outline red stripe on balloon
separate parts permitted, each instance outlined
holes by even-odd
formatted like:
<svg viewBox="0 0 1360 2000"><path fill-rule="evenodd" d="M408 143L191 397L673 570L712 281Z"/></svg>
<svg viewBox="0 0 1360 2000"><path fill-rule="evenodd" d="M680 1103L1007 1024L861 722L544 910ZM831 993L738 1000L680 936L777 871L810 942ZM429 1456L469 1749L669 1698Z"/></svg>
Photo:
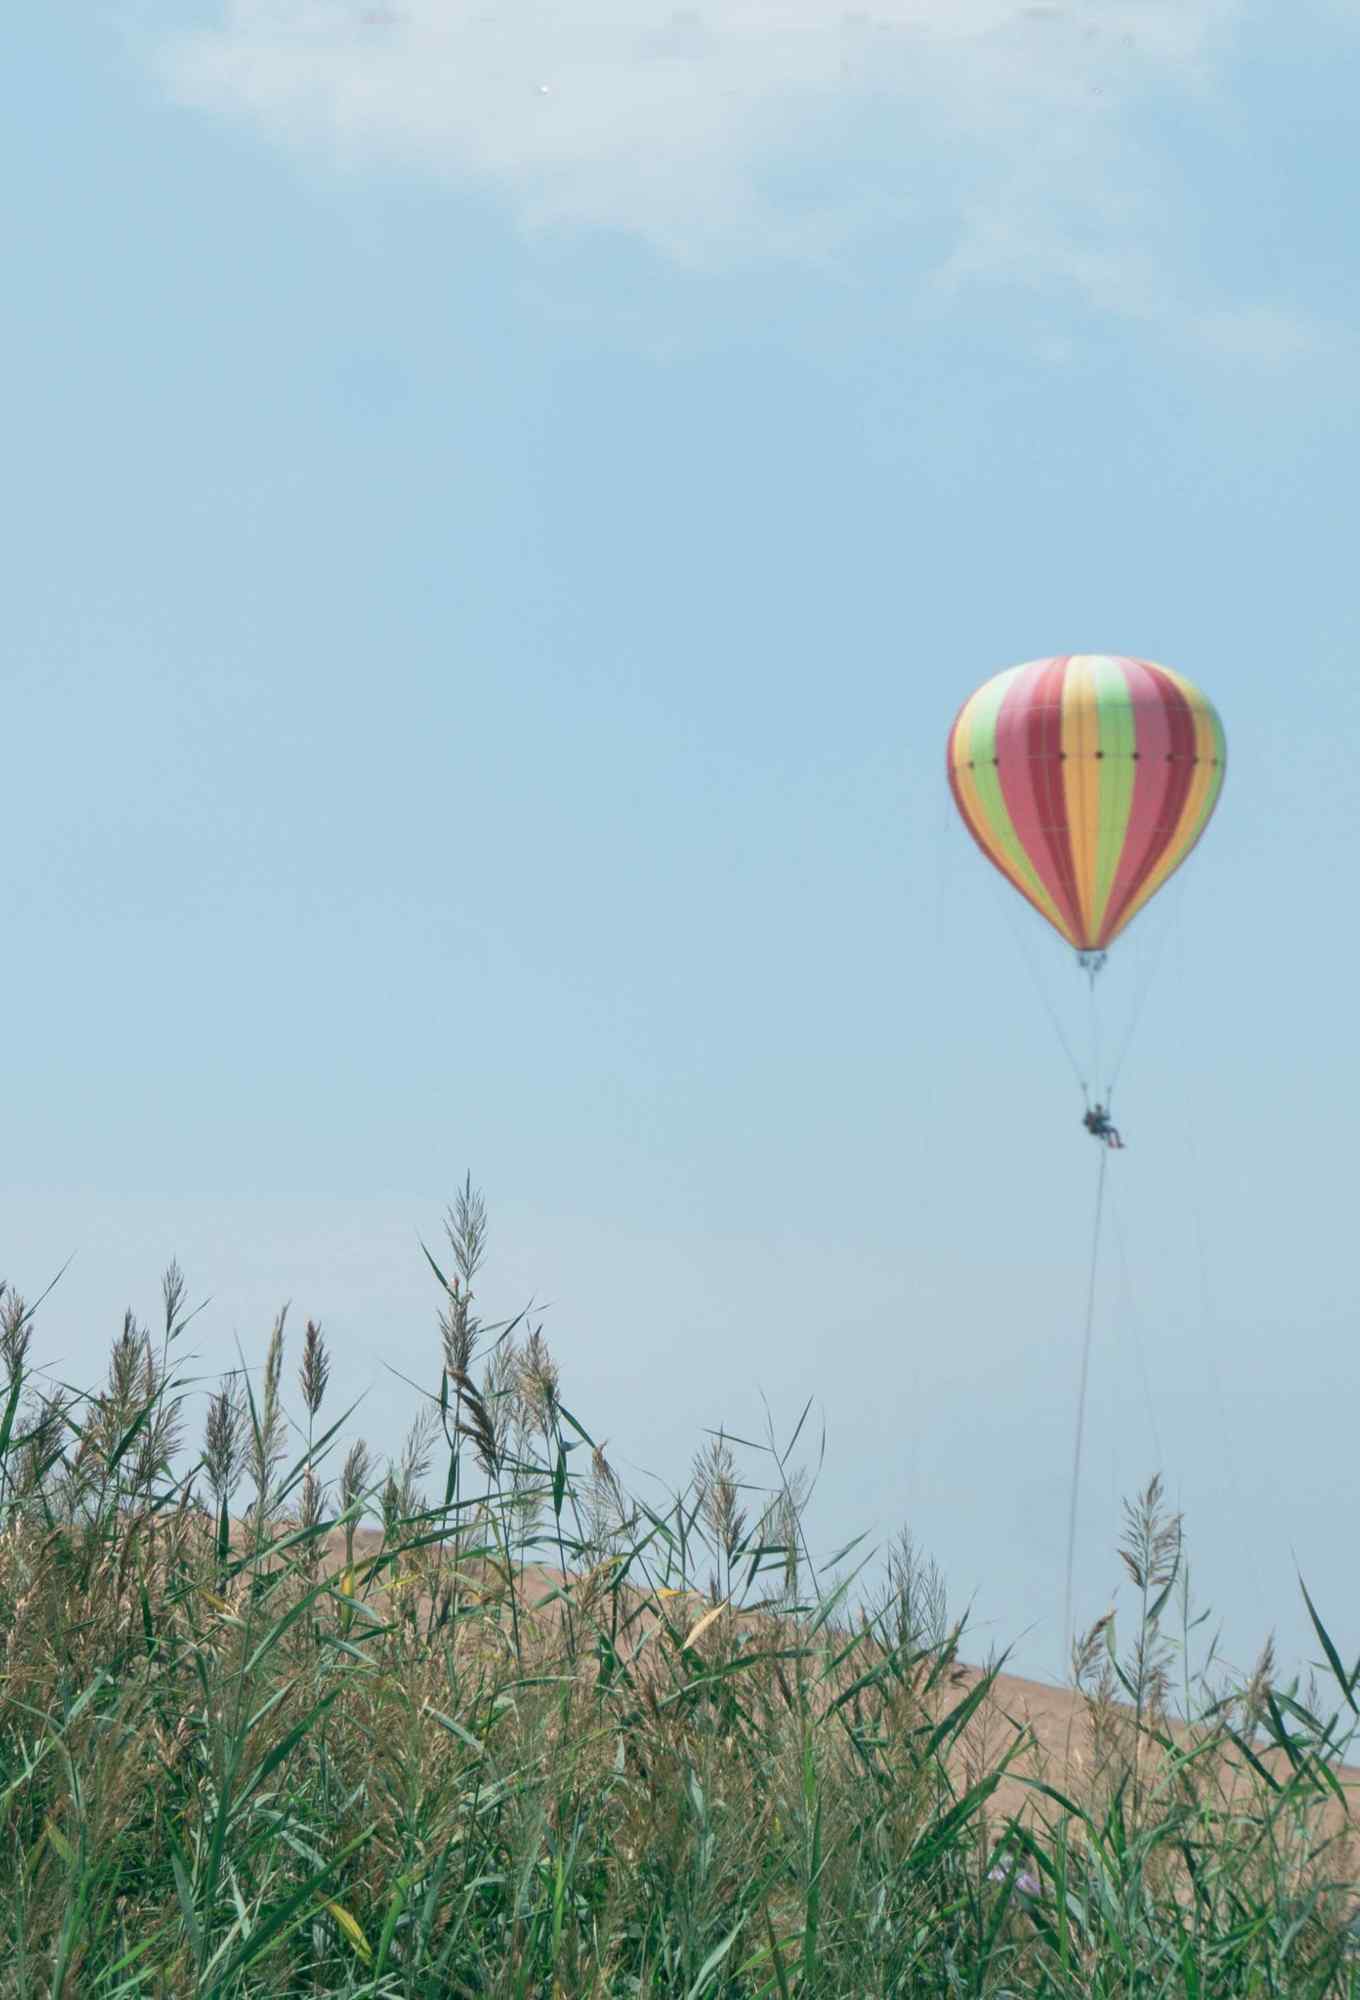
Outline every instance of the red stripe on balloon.
<svg viewBox="0 0 1360 2000"><path fill-rule="evenodd" d="M1107 910L1103 933L1106 937L1116 931L1128 907L1159 862L1178 829L1195 775L1196 732L1192 708L1176 684L1147 662L1125 662L1135 708L1139 771L1123 855Z"/></svg>
<svg viewBox="0 0 1360 2000"><path fill-rule="evenodd" d="M996 738L998 774L1016 833L1031 862L1075 938L1081 936L1081 919L1068 823L1062 769L1062 693L1067 656L1039 662L1017 678L1002 705L997 721Z"/></svg>

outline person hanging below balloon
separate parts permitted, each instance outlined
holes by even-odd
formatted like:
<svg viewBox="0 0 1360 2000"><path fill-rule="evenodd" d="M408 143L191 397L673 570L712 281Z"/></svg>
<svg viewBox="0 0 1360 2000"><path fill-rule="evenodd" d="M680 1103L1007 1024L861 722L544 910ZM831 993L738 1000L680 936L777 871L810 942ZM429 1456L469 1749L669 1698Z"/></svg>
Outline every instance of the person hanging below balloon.
<svg viewBox="0 0 1360 2000"><path fill-rule="evenodd" d="M1110 1121L1109 1113L1103 1105L1098 1103L1086 1110L1082 1121L1088 1132L1112 1149L1124 1150L1125 1143L1119 1132Z"/></svg>

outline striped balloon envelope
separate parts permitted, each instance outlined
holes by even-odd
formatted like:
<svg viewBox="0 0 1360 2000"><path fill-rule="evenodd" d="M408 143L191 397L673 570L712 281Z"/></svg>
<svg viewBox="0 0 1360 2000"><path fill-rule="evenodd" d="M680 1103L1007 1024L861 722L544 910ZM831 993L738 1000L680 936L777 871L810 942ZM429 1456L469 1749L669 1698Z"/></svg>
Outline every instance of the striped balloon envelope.
<svg viewBox="0 0 1360 2000"><path fill-rule="evenodd" d="M958 810L984 854L1065 940L1083 955L1102 953L1186 859L1215 809L1225 774L1225 737L1216 709L1192 683L1164 666L1120 655L1054 656L1011 668L988 681L963 704L949 737L948 776Z"/></svg>

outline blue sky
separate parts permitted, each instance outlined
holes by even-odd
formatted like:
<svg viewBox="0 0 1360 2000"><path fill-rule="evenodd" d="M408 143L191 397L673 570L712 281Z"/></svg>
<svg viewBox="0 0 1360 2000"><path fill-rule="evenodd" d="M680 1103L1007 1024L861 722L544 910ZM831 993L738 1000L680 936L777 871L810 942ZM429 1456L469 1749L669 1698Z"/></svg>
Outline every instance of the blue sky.
<svg viewBox="0 0 1360 2000"><path fill-rule="evenodd" d="M374 1442L394 1446L412 1405L382 1365L432 1375L435 1302L416 1247L469 1167L493 1208L490 1310L542 1299L571 1402L628 1464L679 1478L704 1426L789 1424L812 1395L829 1428L816 1520L825 1545L909 1521L992 1638L1036 1671L1057 1666L1072 1408L1094 1169L1075 1088L1032 978L1081 1032L1085 999L1060 945L1005 897L949 815L942 744L961 697L999 667L1049 651L1123 650L1175 664L1214 696L1230 736L1230 778L1210 837L1108 971L1112 1022L1154 974L1119 1089L1125 1130L1097 1324L1077 1603L1094 1618L1109 1602L1118 1498L1159 1464L1186 1511L1197 1585L1242 1659L1272 1625L1301 1654L1295 1560L1346 1642L1353 1453L1356 741L1353 7L1305 4L1269 18L1232 0L899 1L853 13L812 0L496 5L56 4L9 25L16 99L1 140L8 187L5 782L0 794L9 1066L0 1269L31 1296L75 1252L42 1318L44 1355L87 1380L129 1300L149 1312L170 1254L211 1302L196 1326L204 1366L260 1349L279 1302L322 1318Z"/></svg>

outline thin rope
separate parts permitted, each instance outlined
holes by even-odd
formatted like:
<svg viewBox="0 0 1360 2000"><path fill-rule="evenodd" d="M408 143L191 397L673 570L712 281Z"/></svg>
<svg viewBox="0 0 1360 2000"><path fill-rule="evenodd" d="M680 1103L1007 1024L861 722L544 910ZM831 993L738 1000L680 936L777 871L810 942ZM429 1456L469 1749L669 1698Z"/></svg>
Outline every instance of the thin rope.
<svg viewBox="0 0 1360 2000"><path fill-rule="evenodd" d="M1132 1325L1132 1342L1144 1397L1145 1408L1156 1457L1156 1470L1164 1470L1164 1455L1156 1414L1143 1337L1143 1321L1134 1292L1125 1230L1117 1197L1113 1192L1110 1199L1111 1221L1120 1262L1121 1284L1121 1303L1125 1326Z"/></svg>
<svg viewBox="0 0 1360 2000"><path fill-rule="evenodd" d="M1184 1147L1190 1170L1188 1206L1198 1269L1200 1300L1200 1328L1208 1381L1218 1422L1223 1459L1234 1517L1241 1523L1248 1520L1219 1363L1218 1348L1219 1321L1210 1273L1209 1249L1204 1219L1200 1157L1195 1135L1195 1121L1188 1093L1185 1099ZM1247 1562L1259 1601L1264 1601L1262 1575L1257 1556L1257 1537L1249 1533L1243 1537ZM1176 907L1176 954L1183 993L1189 984L1181 906Z"/></svg>
<svg viewBox="0 0 1360 2000"><path fill-rule="evenodd" d="M1027 947L1021 926L1024 913L1013 907L1011 891L998 875L993 885L1015 944L1058 1041L1088 1104L1089 1100L1088 1082L1039 971Z"/></svg>
<svg viewBox="0 0 1360 2000"><path fill-rule="evenodd" d="M1087 1302L1082 1351L1068 1525L1064 1611L1064 1665L1070 1662L1072 1646L1072 1602L1079 1485L1082 1461L1089 1368L1094 1322L1100 1238L1109 1150L1103 1143L1101 1147L1091 1253Z"/></svg>
<svg viewBox="0 0 1360 2000"><path fill-rule="evenodd" d="M1134 1005L1115 1059L1109 1083L1109 1092L1112 1093L1122 1071L1157 977L1165 958L1168 941L1174 927L1178 933L1186 888L1186 875L1182 870L1169 892L1172 900L1170 909L1157 937L1155 945L1145 960L1141 979L1135 993Z"/></svg>

